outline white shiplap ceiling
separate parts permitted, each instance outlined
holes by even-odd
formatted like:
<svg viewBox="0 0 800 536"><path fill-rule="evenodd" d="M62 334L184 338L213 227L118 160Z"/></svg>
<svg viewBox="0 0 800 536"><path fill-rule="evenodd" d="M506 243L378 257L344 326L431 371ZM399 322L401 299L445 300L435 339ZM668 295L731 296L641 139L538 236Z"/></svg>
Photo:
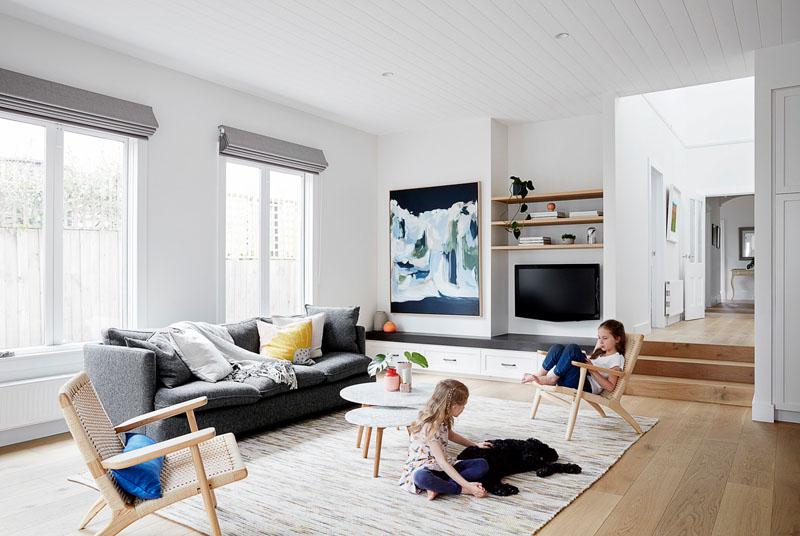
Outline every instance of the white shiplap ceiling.
<svg viewBox="0 0 800 536"><path fill-rule="evenodd" d="M0 12L115 50L247 92L377 134L406 130L442 121L491 116L509 123L547 120L601 112L601 96L608 91L625 95L753 76L753 49L800 41L800 0L226 0L0 0ZM559 32L569 32L569 39L555 39Z"/></svg>

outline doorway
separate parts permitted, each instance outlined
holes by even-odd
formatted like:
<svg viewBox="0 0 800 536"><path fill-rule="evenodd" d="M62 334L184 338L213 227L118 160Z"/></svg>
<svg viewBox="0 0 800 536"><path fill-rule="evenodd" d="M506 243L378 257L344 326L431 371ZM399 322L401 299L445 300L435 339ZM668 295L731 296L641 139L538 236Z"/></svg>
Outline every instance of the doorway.
<svg viewBox="0 0 800 536"><path fill-rule="evenodd" d="M666 328L665 303L665 292L663 271L664 265L664 242L663 238L666 226L666 199L663 173L656 168L651 161L649 168L650 172L650 207L649 230L650 276L651 328Z"/></svg>

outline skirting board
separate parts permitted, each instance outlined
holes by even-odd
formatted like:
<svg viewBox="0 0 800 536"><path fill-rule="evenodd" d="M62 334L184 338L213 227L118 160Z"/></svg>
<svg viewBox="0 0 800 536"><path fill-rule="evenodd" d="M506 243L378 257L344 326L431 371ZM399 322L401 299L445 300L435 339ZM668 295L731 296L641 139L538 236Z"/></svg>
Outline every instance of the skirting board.
<svg viewBox="0 0 800 536"><path fill-rule="evenodd" d="M775 422L775 409L774 404L757 402L752 402L752 420L762 422Z"/></svg>
<svg viewBox="0 0 800 536"><path fill-rule="evenodd" d="M1 431L0 432L0 447L32 440L68 432L66 421L62 419L57 421L48 422Z"/></svg>
<svg viewBox="0 0 800 536"><path fill-rule="evenodd" d="M648 334L652 332L651 326L649 321L648 321L637 324L635 324L632 329L631 333L640 334Z"/></svg>
<svg viewBox="0 0 800 536"><path fill-rule="evenodd" d="M681 321L681 314L678 314L667 317L667 321L666 323L667 327L672 325L680 321Z"/></svg>
<svg viewBox="0 0 800 536"><path fill-rule="evenodd" d="M800 412L785 410L776 410L776 421L796 423L800 423Z"/></svg>

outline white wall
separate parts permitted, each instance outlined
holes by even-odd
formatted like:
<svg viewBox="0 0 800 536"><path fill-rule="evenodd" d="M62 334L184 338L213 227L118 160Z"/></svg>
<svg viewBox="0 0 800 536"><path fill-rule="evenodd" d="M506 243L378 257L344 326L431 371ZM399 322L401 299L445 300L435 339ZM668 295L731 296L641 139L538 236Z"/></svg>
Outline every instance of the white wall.
<svg viewBox="0 0 800 536"><path fill-rule="evenodd" d="M726 229L724 235L725 246L724 271L726 275L725 285L726 293L724 297L725 301L731 300L732 291L730 285L730 269L745 269L750 260L739 260L739 227L754 227L754 195L746 195L727 200L720 206L720 218L725 220ZM736 277L733 282L735 289L735 300L754 300L754 279L749 277Z"/></svg>
<svg viewBox="0 0 800 536"><path fill-rule="evenodd" d="M315 216L320 223L319 264L315 303L322 305L361 305L361 324L370 325L375 303L376 228L374 211L377 140L375 136L115 52L4 16L0 16L0 64L4 68L151 106L161 126L148 143L146 249L147 266L145 315L148 326L162 326L178 320L216 321L217 262L221 253L217 246L217 125L224 124L322 149L331 166L320 176L320 207ZM62 431L57 412L53 421L0 432L0 445ZM15 396L20 404L42 399L40 381L24 385L24 396ZM71 369L54 368L47 376L78 371L81 358L70 354ZM6 405L1 411L19 413L15 407ZM25 360L43 361L43 357L25 356ZM50 393L39 404L50 404Z"/></svg>
<svg viewBox="0 0 800 536"><path fill-rule="evenodd" d="M491 217L492 175L503 171L496 166L493 170L491 145L493 137L492 121L488 117L447 123L416 131L385 135L378 138L377 192L373 215L377 222L376 254L371 257L377 267L377 283L372 277L373 287L377 293L378 309L390 312L389 190L477 181L481 181L480 219L481 247L482 317L398 314L388 313L400 331L473 336L490 336L492 331L491 319L492 287ZM495 140L503 134L495 131Z"/></svg>
<svg viewBox="0 0 800 536"><path fill-rule="evenodd" d="M602 115L592 115L567 119L514 125L508 128L508 174L533 180L537 193L603 188L603 156ZM569 250L514 251L500 254L508 256L507 276L509 332L518 333L587 337L594 337L600 321L554 322L527 319L514 316L514 265L519 264L598 263L603 270L603 249L579 249ZM522 235L537 235L550 236L555 244L559 242L561 234L569 232L577 236L576 242L586 242L586 230L590 225L569 225L563 226L525 228ZM572 210L603 210L603 201L599 199L556 202L556 210L568 212ZM603 243L604 224L592 224L598 230L597 241ZM531 205L531 211L545 211L545 203ZM600 316L605 318L603 309ZM507 190L499 194L507 195Z"/></svg>
<svg viewBox="0 0 800 536"><path fill-rule="evenodd" d="M325 305L362 305L361 324L370 324L375 302L375 275L371 260L375 258L375 213L367 209L375 199L376 143L375 136L115 52L10 18L0 15L0 63L4 68L152 106L160 126L149 143L147 215L147 324L158 327L179 320L215 321L218 248L216 244L217 169L216 126L224 124L322 149L331 166L321 175L321 207L318 216L322 229L319 276L316 302Z"/></svg>
<svg viewBox="0 0 800 536"><path fill-rule="evenodd" d="M683 182L686 176L686 159L683 147L641 95L617 99L616 108L615 134L616 190L614 198L607 201L616 216L616 299L617 319L623 322L630 332L650 333L650 256L649 252L650 198L650 166L654 167L663 174L665 191L673 183L684 191ZM664 279L678 279L681 242L677 244L666 241L666 220L655 222L664 229ZM663 304L663 289L653 298Z"/></svg>
<svg viewBox="0 0 800 536"><path fill-rule="evenodd" d="M741 143L686 149L686 157L687 185L691 185L693 191L698 194L713 195L749 194L754 192L754 142Z"/></svg>

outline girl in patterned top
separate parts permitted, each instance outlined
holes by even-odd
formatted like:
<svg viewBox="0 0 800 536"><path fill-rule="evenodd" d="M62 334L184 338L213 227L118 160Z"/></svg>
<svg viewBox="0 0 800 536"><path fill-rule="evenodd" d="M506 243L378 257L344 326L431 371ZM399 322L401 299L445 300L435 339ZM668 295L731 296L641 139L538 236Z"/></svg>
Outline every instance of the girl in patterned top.
<svg viewBox="0 0 800 536"><path fill-rule="evenodd" d="M488 449L494 445L488 442L476 443L452 431L453 420L462 413L469 397L469 392L466 386L457 380L447 379L438 383L431 398L414 423L409 427L410 443L407 460L400 481L400 486L405 486L408 491L415 493L427 491L428 500L432 500L440 493L449 494L470 493L477 497L485 497L487 492L478 480L488 472L488 463L483 459L457 460L446 454L448 440L464 446L475 446Z"/></svg>

